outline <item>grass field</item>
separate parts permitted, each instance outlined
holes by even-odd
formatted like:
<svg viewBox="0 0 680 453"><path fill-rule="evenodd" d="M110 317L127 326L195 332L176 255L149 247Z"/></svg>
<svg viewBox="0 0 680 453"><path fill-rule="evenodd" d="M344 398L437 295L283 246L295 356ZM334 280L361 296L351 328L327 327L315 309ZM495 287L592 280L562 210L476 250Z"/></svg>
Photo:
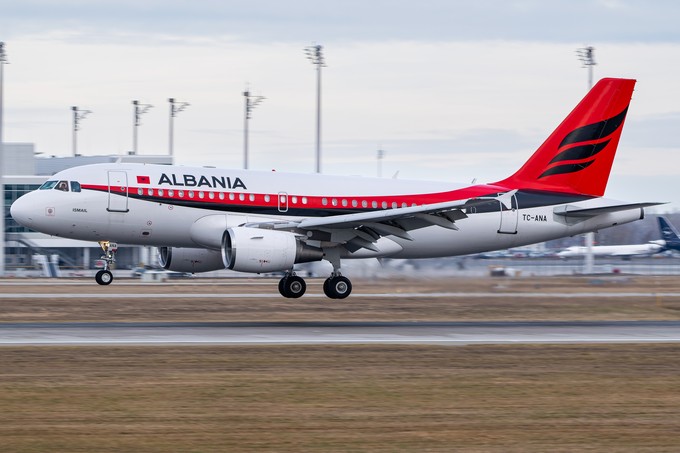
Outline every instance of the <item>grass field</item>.
<svg viewBox="0 0 680 453"><path fill-rule="evenodd" d="M354 294L343 300L331 300L322 295L322 279L308 279L308 293L300 299L270 298L227 298L193 297L202 294L236 294L249 293L278 294L276 279L233 279L214 281L199 279L158 285L141 283L137 280L119 281L103 288L88 280L79 280L79 286L39 284L17 281L18 285L0 287L4 293L50 294L50 298L0 298L0 322L202 321L335 321L358 320L382 321L588 320L680 320L680 277L573 277L494 278L412 279L367 281L355 280ZM592 293L604 292L614 294L606 298L551 298L551 294ZM448 297L424 298L417 295L428 293L455 293L463 295ZM94 297L86 299L70 299L69 293L89 293ZM107 294L137 294L137 296L123 299L108 298ZM407 294L398 298L382 297L378 294ZM166 298L161 294L188 295L192 297ZM489 294L497 297L465 297L480 293ZM630 292L647 294L636 298L626 297ZM538 298L525 296L537 292L548 294Z"/></svg>
<svg viewBox="0 0 680 453"><path fill-rule="evenodd" d="M492 451L496 452L569 451L674 452L680 443L680 349L675 345L605 345L432 347L376 346L159 347L44 347L0 348L0 452L209 452L254 451L298 452L405 451Z"/></svg>

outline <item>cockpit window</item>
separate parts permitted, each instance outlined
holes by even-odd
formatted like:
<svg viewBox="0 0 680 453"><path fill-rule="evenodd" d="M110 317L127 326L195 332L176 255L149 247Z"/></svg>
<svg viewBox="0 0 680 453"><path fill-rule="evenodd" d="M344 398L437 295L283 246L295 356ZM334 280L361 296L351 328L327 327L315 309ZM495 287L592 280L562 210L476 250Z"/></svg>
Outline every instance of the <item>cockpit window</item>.
<svg viewBox="0 0 680 453"><path fill-rule="evenodd" d="M49 180L51 181L47 181L40 186L39 190L48 190L53 188L57 185L57 181L55 180Z"/></svg>
<svg viewBox="0 0 680 453"><path fill-rule="evenodd" d="M78 181L72 181L70 182L71 192L79 192L81 191L81 187Z"/></svg>
<svg viewBox="0 0 680 453"><path fill-rule="evenodd" d="M69 190L68 183L67 181L59 181L59 182L56 187L56 190L58 190L66 192Z"/></svg>

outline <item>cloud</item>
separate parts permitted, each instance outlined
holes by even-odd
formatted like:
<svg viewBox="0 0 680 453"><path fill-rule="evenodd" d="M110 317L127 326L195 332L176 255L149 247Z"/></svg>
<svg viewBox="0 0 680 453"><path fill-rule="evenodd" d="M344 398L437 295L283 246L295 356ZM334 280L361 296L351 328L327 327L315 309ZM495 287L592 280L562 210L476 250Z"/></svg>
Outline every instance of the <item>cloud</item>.
<svg viewBox="0 0 680 453"><path fill-rule="evenodd" d="M143 2L126 0L100 1L72 0L68 1L36 0L15 1L3 0L0 4L3 13L0 17L0 29L6 30L4 39L53 30L74 30L98 37L131 35L202 36L228 35L246 42L306 42L314 40L327 42L393 40L448 41L506 40L564 42L583 41L596 42L679 42L680 35L675 19L680 15L680 5L673 1L615 0L540 1L534 0L496 1L468 1L430 0L418 3L381 0L329 0L322 3L315 0L301 0L286 2L272 0L230 1L147 0Z"/></svg>

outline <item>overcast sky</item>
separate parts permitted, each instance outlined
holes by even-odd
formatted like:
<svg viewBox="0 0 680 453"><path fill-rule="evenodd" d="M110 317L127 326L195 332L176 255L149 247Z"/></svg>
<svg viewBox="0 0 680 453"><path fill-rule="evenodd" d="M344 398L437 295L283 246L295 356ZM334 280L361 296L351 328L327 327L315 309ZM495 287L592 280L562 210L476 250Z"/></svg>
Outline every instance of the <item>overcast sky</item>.
<svg viewBox="0 0 680 453"><path fill-rule="evenodd" d="M5 142L34 142L38 152L65 157L71 153L71 105L93 111L81 124L78 151L85 155L125 153L132 149L132 99L155 105L143 118L139 133L139 154L162 154L168 151L168 97L191 103L175 120L175 157L180 165L242 166L244 87L267 98L255 109L250 125L250 168L302 172L314 171L315 109L315 71L302 50L313 43L323 44L328 67L323 68L323 173L375 176L377 148L385 149L383 175L411 179L492 182L514 172L583 96L587 88L587 75L574 50L587 44L596 47L595 79L607 76L636 78L638 82L607 192L609 197L635 201L672 201L664 210L680 209L680 20L680 2L611 0L571 1L298 1L94 1L0 0L0 41L5 41L9 63L5 68Z"/></svg>

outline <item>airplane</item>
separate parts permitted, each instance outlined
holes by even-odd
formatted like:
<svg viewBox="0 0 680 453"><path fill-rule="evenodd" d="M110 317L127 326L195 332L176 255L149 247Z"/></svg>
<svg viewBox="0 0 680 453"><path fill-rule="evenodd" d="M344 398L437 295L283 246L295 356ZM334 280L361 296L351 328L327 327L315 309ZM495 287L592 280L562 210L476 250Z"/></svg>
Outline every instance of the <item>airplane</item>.
<svg viewBox="0 0 680 453"><path fill-rule="evenodd" d="M297 298L306 292L306 281L296 274L294 264L326 260L334 268L322 287L327 298L344 299L353 291L351 281L341 273L341 260L365 258L429 258L471 254L531 244L584 233L643 219L644 208L661 203L628 203L603 198L636 80L608 78L599 81L515 174L494 183L469 185L388 179L124 163L84 165L56 173L38 189L21 197L11 205L11 216L25 227L55 236L99 242L103 250L105 266L94 278L99 285L109 285L114 278L110 270L119 243L159 247L159 261L166 270L194 273L225 269L250 273L285 272L277 287L282 297Z"/></svg>
<svg viewBox="0 0 680 453"><path fill-rule="evenodd" d="M669 250L680 250L680 237L676 229L663 216L658 217L659 228L663 239L650 241L644 244L618 245L611 245L595 246L591 247L591 252L593 256L600 256L621 257L624 259L629 259L636 256L642 257L649 256ZM556 254L557 257L563 258L582 257L588 255L588 248L584 246L570 246Z"/></svg>
<svg viewBox="0 0 680 453"><path fill-rule="evenodd" d="M592 246L591 251L593 256L599 256L620 257L624 259L629 259L635 256L649 256L661 252L665 250L664 246L653 241L645 244L617 245L610 245ZM556 254L557 257L562 258L583 257L588 254L588 248L584 246L570 246Z"/></svg>

